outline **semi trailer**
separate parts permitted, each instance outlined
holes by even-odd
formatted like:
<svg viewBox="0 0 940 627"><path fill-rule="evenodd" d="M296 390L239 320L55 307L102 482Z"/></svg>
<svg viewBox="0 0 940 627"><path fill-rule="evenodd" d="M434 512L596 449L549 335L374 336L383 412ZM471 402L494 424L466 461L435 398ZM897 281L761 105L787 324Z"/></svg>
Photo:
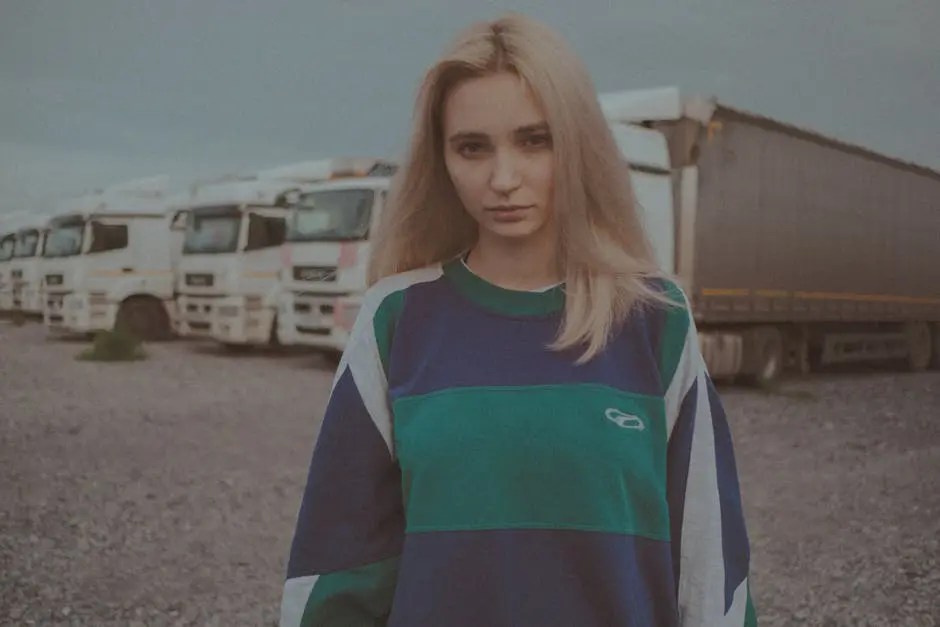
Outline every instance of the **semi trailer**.
<svg viewBox="0 0 940 627"><path fill-rule="evenodd" d="M713 97L685 96L677 87L601 94L600 101L626 160L652 243L664 268L675 275L688 295L707 365L714 378L747 378L758 384L770 383L788 369L806 373L820 366L869 360L898 360L914 371L940 367L940 172L725 104Z"/></svg>

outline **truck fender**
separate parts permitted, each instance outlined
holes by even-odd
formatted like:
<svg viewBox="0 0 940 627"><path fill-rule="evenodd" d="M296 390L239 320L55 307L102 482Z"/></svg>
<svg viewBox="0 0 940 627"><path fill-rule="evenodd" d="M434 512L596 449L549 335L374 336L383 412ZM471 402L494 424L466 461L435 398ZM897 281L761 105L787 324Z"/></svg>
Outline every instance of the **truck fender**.
<svg viewBox="0 0 940 627"><path fill-rule="evenodd" d="M121 277L110 288L107 293L107 297L109 301L119 304L133 294L146 292L143 278L130 276L132 277Z"/></svg>
<svg viewBox="0 0 940 627"><path fill-rule="evenodd" d="M263 296L263 306L267 308L272 308L277 310L280 302L280 297L283 288L280 281L276 281L266 292Z"/></svg>

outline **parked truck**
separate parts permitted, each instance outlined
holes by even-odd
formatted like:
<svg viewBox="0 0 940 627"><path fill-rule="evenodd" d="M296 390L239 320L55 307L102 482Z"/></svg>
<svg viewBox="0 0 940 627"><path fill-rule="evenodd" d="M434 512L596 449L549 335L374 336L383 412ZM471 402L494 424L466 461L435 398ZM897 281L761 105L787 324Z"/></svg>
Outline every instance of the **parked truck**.
<svg viewBox="0 0 940 627"><path fill-rule="evenodd" d="M168 339L171 333L173 318L173 284L171 239L168 224L171 217L167 200L169 177L157 176L122 183L103 190L63 202L47 225L48 231L43 251L44 322L52 332L83 335L122 327L144 340Z"/></svg>
<svg viewBox="0 0 940 627"><path fill-rule="evenodd" d="M329 180L315 185L293 198L284 251L284 262L278 311L278 336L281 344L313 347L335 354L342 351L359 310L361 298L366 288L366 268L371 246L369 239L384 204L392 176L396 170L395 162L383 159L353 158L332 160Z"/></svg>
<svg viewBox="0 0 940 627"><path fill-rule="evenodd" d="M27 317L42 317L41 270L41 252L46 232L45 226L50 216L37 212L28 212L23 215L16 225L12 255L8 262L9 268L9 280L3 288L3 300L11 305L12 310L21 313Z"/></svg>
<svg viewBox="0 0 940 627"><path fill-rule="evenodd" d="M323 178L326 171L324 161L311 161L283 166L245 176L230 176L195 186L186 211L186 229L177 281L177 305L180 313L178 332L182 337L211 339L231 348L277 343L275 318L281 263L281 246L284 241L288 208L285 195Z"/></svg>
<svg viewBox="0 0 940 627"><path fill-rule="evenodd" d="M0 314L9 313L14 310L13 301L12 278L13 257L19 225L29 213L23 210L10 213L0 214Z"/></svg>
<svg viewBox="0 0 940 627"><path fill-rule="evenodd" d="M600 100L628 163L651 238L663 267L677 275L690 297L707 366L716 378L745 377L759 384L774 381L787 367L805 373L820 365L873 360L903 360L912 371L940 366L940 173L718 102L715 98L683 96L676 88L604 94Z"/></svg>

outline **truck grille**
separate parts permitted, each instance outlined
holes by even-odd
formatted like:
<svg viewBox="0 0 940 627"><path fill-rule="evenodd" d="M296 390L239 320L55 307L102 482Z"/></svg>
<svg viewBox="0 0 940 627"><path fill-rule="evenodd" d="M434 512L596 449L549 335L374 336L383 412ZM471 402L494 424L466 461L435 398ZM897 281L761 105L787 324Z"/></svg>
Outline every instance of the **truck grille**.
<svg viewBox="0 0 940 627"><path fill-rule="evenodd" d="M337 268L333 266L293 266L293 278L298 281L321 282L336 282Z"/></svg>
<svg viewBox="0 0 940 627"><path fill-rule="evenodd" d="M212 287L214 283L214 276L210 273L187 273L185 276L185 282L187 286L202 287Z"/></svg>
<svg viewBox="0 0 940 627"><path fill-rule="evenodd" d="M63 284L64 276L61 274L46 274L45 281L48 286L59 286Z"/></svg>

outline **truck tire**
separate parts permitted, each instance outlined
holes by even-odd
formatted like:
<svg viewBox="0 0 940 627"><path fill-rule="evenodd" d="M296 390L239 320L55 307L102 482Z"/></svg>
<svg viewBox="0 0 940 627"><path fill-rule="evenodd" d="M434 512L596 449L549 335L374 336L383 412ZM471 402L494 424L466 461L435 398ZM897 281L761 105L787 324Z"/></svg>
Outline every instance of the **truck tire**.
<svg viewBox="0 0 940 627"><path fill-rule="evenodd" d="M278 317L275 315L272 320L270 331L269 330L268 348L275 351L280 351L283 347L280 342L277 330L278 330Z"/></svg>
<svg viewBox="0 0 940 627"><path fill-rule="evenodd" d="M940 323L934 323L931 328L932 344L932 351L930 368L934 370L940 370Z"/></svg>
<svg viewBox="0 0 940 627"><path fill-rule="evenodd" d="M907 364L908 370L912 372L921 372L925 370L929 367L934 349L930 325L924 322L906 323L905 330L908 351Z"/></svg>
<svg viewBox="0 0 940 627"><path fill-rule="evenodd" d="M761 326L744 332L744 349L745 357L742 375L752 385L759 387L771 386L779 380L785 365L785 356L783 336L780 330L773 326Z"/></svg>
<svg viewBox="0 0 940 627"><path fill-rule="evenodd" d="M147 297L131 297L122 301L117 314L115 324L115 329L124 329L139 339L145 341L163 341L171 338L170 320L162 303L158 299Z"/></svg>
<svg viewBox="0 0 940 627"><path fill-rule="evenodd" d="M809 335L806 329L800 327L788 329L784 336L784 343L786 359L786 370L800 376L805 376L811 373L813 369L812 356Z"/></svg>

